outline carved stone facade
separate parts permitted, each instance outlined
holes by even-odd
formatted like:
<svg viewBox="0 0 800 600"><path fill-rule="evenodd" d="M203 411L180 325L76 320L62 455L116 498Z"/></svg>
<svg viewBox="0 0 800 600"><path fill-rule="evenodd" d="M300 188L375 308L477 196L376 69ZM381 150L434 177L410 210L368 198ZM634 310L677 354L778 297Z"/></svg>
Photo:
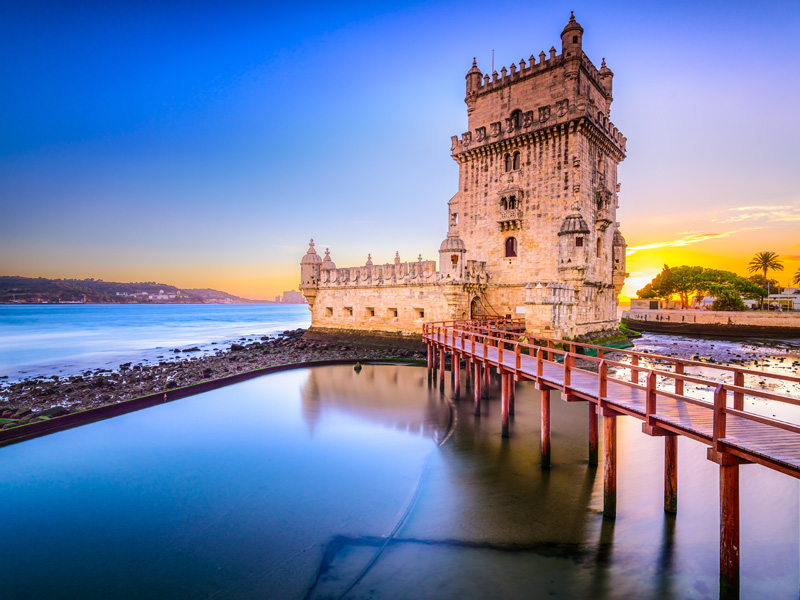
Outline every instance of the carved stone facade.
<svg viewBox="0 0 800 600"><path fill-rule="evenodd" d="M626 140L609 120L613 74L603 61L598 71L582 50L583 28L572 17L562 33L562 54L551 48L548 58L543 52L506 70L484 75L474 62L466 77L468 131L452 138L452 155L459 165L459 189L449 202L449 229L440 247L439 270L434 261L423 261L376 265L337 269L327 253L323 262L312 245L301 263L301 289L309 302L313 328L419 334L423 321L469 318L485 315L524 317L530 333L555 337L573 337L617 329L617 299L625 279L625 242L615 218L618 201L617 165L624 159Z"/></svg>

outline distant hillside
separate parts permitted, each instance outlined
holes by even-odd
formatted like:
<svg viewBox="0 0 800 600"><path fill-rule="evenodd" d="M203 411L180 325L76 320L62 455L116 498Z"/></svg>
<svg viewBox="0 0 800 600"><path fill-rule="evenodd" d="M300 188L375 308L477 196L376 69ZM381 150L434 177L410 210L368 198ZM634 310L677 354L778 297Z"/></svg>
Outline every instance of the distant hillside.
<svg viewBox="0 0 800 600"><path fill-rule="evenodd" d="M263 303L263 301L250 300L220 291L211 289L183 289L182 291L187 294L201 298L204 302L211 303Z"/></svg>
<svg viewBox="0 0 800 600"><path fill-rule="evenodd" d="M92 279L77 280L67 279L32 278L15 276L0 276L0 303L71 303L75 302L94 303L247 303L251 301L214 290L183 290L171 285L154 282L121 283Z"/></svg>

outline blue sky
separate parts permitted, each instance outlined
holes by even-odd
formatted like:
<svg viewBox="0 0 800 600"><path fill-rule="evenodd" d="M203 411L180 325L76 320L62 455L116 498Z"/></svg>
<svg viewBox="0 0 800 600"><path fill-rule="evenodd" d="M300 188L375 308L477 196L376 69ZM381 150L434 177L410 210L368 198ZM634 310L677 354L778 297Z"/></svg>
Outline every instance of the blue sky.
<svg viewBox="0 0 800 600"><path fill-rule="evenodd" d="M754 251L773 250L785 257L789 272L800 266L800 173L797 148L800 57L797 46L799 3L491 3L468 2L307 4L141 2L134 4L5 2L0 9L0 67L5 93L0 96L0 274L161 281L187 287L211 287L263 299L297 286L300 259L310 237L330 249L338 266L362 265L369 251L377 262L422 255L432 260L446 231L446 202L457 189L457 167L449 156L450 136L465 131L464 76L475 55L482 70L489 71L494 48L496 69L555 45L572 9L585 29L584 50L597 65L604 56L615 75L612 120L628 138L628 157L620 168L620 222L631 247L656 246L635 251L630 257L632 277L646 278L666 260L741 270Z"/></svg>

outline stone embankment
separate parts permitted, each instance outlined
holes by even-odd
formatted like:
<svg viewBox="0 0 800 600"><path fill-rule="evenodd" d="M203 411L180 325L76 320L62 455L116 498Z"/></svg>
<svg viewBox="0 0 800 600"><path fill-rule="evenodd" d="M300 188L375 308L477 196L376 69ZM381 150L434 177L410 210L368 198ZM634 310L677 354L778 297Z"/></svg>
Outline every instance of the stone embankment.
<svg viewBox="0 0 800 600"><path fill-rule="evenodd" d="M125 363L116 370L98 369L69 377L36 377L13 383L0 383L0 428L4 429L42 421L77 412L194 384L218 379L272 366L330 360L377 360L389 358L425 359L424 353L404 349L359 347L335 339L311 341L302 338L305 330L299 329L294 331L287 331L278 337L243 340L210 356L192 357L177 361L163 361L152 365Z"/></svg>
<svg viewBox="0 0 800 600"><path fill-rule="evenodd" d="M738 338L753 337L764 337L781 339L790 338L800 338L800 313L749 311L737 312L731 311L667 310L629 310L623 312L622 323L634 330L664 333L712 335Z"/></svg>

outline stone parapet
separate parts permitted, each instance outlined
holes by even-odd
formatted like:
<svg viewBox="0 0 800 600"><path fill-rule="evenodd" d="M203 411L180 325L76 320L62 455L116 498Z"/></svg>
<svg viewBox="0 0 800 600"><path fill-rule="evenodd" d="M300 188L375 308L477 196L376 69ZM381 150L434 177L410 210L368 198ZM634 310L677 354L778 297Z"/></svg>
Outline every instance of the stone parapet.
<svg viewBox="0 0 800 600"><path fill-rule="evenodd" d="M748 311L743 312L733 311L667 310L628 310L623 312L622 321L633 330L680 334L701 334L740 338L745 337L800 338L800 313Z"/></svg>

